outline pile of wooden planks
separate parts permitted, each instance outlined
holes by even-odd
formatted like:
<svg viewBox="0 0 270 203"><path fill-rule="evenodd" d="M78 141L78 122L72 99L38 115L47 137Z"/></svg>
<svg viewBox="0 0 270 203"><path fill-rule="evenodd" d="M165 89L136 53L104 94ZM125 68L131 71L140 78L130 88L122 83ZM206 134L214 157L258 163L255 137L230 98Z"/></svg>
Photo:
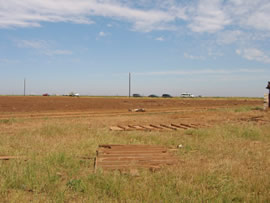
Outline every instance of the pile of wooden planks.
<svg viewBox="0 0 270 203"><path fill-rule="evenodd" d="M111 125L110 130L115 131L131 131L135 130L148 131L172 130L187 129L195 129L203 126L196 124L186 124L182 123L178 124L173 124L173 123L171 124L162 124L156 125L158 124L139 125L122 125L112 126Z"/></svg>
<svg viewBox="0 0 270 203"><path fill-rule="evenodd" d="M97 155L95 161L95 172L97 169L110 170L126 170L142 168L157 169L165 165L172 165L177 163L177 159L170 150L165 147L161 146L145 145L100 145L97 151Z"/></svg>

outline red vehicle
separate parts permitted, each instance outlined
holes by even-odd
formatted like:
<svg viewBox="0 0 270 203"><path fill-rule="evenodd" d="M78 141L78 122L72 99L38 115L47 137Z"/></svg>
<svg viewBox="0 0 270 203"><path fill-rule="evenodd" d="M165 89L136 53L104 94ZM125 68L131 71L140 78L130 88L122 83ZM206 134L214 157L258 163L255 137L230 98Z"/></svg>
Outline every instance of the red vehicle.
<svg viewBox="0 0 270 203"><path fill-rule="evenodd" d="M45 93L41 96L51 96L47 93Z"/></svg>

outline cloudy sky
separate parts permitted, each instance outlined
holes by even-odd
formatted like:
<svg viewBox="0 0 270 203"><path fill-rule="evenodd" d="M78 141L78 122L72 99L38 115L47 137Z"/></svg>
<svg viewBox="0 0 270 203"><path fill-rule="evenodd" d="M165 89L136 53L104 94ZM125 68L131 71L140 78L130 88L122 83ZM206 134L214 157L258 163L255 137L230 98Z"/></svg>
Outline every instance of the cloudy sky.
<svg viewBox="0 0 270 203"><path fill-rule="evenodd" d="M132 93L140 93L144 95L168 93L176 96L183 92L190 92L197 95L214 96L262 96L266 92L265 87L270 76L270 0L139 0L135 1L129 0L0 0L0 94L23 94L23 78L27 78L27 94L38 94L47 92L53 94L63 94L72 91L90 95L128 95L128 73L132 72Z"/></svg>

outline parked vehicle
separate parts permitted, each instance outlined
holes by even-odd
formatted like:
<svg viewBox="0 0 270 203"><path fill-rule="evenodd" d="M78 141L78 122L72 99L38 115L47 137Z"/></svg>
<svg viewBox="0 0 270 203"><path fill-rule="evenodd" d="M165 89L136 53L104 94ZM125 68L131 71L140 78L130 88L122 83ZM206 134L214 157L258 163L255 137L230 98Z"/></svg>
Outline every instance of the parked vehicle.
<svg viewBox="0 0 270 203"><path fill-rule="evenodd" d="M147 97L157 98L158 96L154 94L152 94Z"/></svg>
<svg viewBox="0 0 270 203"><path fill-rule="evenodd" d="M41 96L51 96L47 93L45 93Z"/></svg>
<svg viewBox="0 0 270 203"><path fill-rule="evenodd" d="M193 94L189 93L183 93L179 96L182 97L187 98L191 98L195 97Z"/></svg>
<svg viewBox="0 0 270 203"><path fill-rule="evenodd" d="M81 95L79 93L75 93L71 92L69 95L69 96L74 97L79 97Z"/></svg>
<svg viewBox="0 0 270 203"><path fill-rule="evenodd" d="M133 97L141 97L141 95L139 94L133 94Z"/></svg>
<svg viewBox="0 0 270 203"><path fill-rule="evenodd" d="M163 94L162 97L165 98L171 98L173 97L169 94Z"/></svg>

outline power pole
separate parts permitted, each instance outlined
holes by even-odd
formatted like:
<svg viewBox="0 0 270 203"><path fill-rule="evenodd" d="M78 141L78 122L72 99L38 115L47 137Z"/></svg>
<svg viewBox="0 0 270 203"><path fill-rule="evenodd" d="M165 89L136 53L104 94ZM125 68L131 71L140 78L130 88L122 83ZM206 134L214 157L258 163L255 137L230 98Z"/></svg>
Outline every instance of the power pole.
<svg viewBox="0 0 270 203"><path fill-rule="evenodd" d="M26 96L26 79L24 77L24 96Z"/></svg>
<svg viewBox="0 0 270 203"><path fill-rule="evenodd" d="M131 73L129 73L129 98L131 95Z"/></svg>

